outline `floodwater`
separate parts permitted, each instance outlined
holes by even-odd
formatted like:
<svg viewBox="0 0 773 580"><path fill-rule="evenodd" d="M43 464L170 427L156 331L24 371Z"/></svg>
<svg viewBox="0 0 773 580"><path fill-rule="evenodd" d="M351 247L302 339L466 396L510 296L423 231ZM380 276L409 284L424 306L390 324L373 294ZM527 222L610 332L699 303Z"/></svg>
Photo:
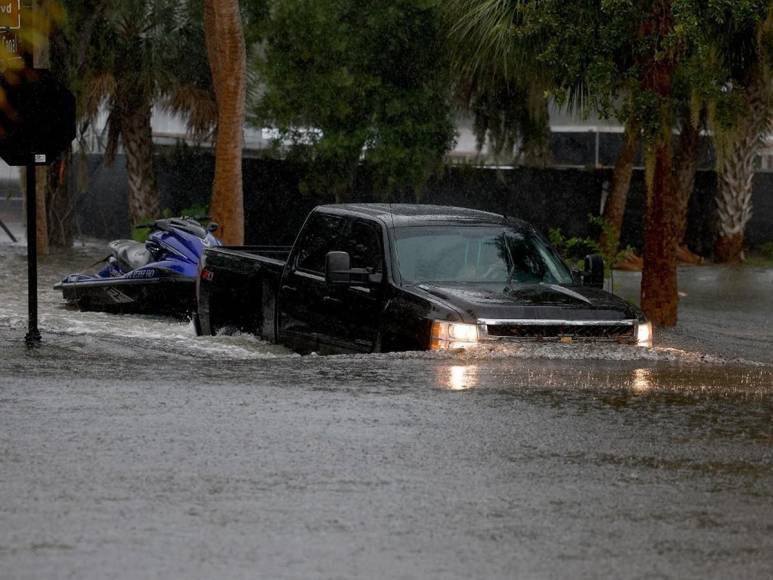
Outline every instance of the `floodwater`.
<svg viewBox="0 0 773 580"><path fill-rule="evenodd" d="M68 311L50 285L99 258L103 248L91 243L67 254L46 258L40 266L42 348L27 350L22 343L26 317L24 248L0 246L0 578L600 578L773 578L773 375L771 339L773 270L700 267L681 271L681 327L658 335L656 350L578 345L535 345L458 354L413 353L335 357L301 356L249 336L194 337L189 321ZM615 275L620 294L635 296L636 274Z"/></svg>

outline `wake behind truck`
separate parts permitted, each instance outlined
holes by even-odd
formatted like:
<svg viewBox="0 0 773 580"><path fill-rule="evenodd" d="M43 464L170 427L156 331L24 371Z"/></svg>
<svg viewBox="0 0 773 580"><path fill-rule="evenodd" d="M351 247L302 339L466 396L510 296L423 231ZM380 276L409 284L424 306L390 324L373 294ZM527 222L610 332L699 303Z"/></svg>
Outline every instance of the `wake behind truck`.
<svg viewBox="0 0 773 580"><path fill-rule="evenodd" d="M465 348L497 342L536 341L609 341L651 347L652 328L638 308L603 289L604 265L599 255L587 256L583 273L570 269L542 235L526 222L483 211L444 206L395 204L340 204L318 206L309 214L292 247L275 246L209 247L202 258L197 285L198 312L195 321L198 335L233 330L252 333L304 353L357 353Z"/></svg>

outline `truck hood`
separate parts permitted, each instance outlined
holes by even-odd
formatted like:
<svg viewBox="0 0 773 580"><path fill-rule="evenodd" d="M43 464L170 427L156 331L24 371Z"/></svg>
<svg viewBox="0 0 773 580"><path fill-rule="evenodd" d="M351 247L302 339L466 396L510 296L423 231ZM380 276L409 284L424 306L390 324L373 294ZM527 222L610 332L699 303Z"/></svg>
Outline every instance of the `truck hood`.
<svg viewBox="0 0 773 580"><path fill-rule="evenodd" d="M454 310L462 312L472 322L479 319L528 319L561 320L609 320L642 319L643 315L639 309L615 295L597 288L574 286L568 287L551 284L518 284L505 288L466 284L437 284L421 283L415 290L441 300Z"/></svg>

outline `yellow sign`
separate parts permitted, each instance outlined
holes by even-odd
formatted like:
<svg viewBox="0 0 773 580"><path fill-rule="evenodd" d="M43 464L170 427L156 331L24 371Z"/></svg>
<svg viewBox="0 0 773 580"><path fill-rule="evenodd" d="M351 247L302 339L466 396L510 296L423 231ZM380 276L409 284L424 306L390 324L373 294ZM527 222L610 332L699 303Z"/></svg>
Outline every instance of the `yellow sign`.
<svg viewBox="0 0 773 580"><path fill-rule="evenodd" d="M20 29L20 0L0 0L0 29Z"/></svg>

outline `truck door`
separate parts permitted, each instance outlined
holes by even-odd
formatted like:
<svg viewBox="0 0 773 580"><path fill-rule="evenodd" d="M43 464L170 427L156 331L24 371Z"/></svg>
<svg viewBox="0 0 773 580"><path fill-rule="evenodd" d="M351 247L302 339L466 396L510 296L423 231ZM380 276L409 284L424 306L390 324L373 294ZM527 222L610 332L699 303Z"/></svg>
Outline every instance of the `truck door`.
<svg viewBox="0 0 773 580"><path fill-rule="evenodd" d="M279 340L301 352L320 351L320 331L325 332L324 325L328 318L325 314L327 289L324 276L325 257L328 252L342 249L342 242L346 221L343 217L314 211L308 219L303 231L296 244L297 250L290 260L286 271L282 278L277 307Z"/></svg>
<svg viewBox="0 0 773 580"><path fill-rule="evenodd" d="M349 253L352 268L364 268L375 274L381 274L382 280L380 284L368 284L354 285L342 289L328 288L323 298L320 336L320 340L324 342L327 350L331 352L372 352L376 340L384 298L384 255L381 226L377 223L359 219L350 222L350 227L340 249Z"/></svg>

